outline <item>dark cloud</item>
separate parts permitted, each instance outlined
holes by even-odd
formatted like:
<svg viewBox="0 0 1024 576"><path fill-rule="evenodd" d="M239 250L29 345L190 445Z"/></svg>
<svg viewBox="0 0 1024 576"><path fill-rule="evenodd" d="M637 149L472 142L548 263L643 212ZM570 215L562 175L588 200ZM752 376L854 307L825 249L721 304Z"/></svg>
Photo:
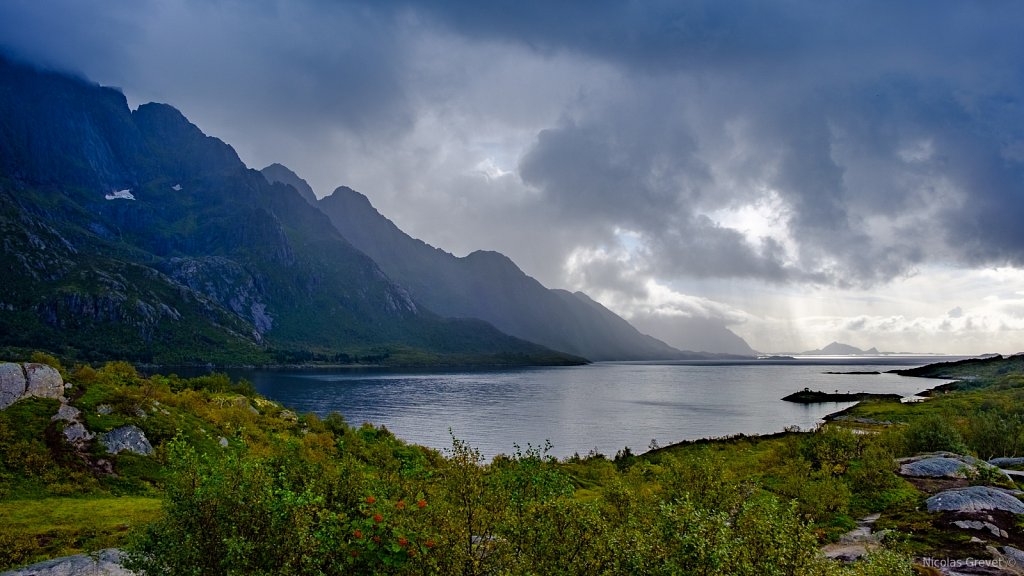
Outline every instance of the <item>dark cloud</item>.
<svg viewBox="0 0 1024 576"><path fill-rule="evenodd" d="M540 135L520 165L525 182L542 189L557 207L565 200L579 213L621 225L634 224L650 238L661 269L684 275L747 276L776 281L806 281L865 287L914 273L921 264L937 262L964 266L1022 264L1024 233L1018 225L1024 209L1024 145L1019 135L1024 127L1024 79L1011 54L1024 46L1007 28L1006 19L1021 12L1019 6L997 2L985 8L954 6L947 12L898 10L889 22L827 4L811 13L817 23L774 13L761 22L791 39L765 49L779 58L764 68L741 58L710 58L722 68L693 72L684 62L664 61L658 79L646 81L651 90L666 96L679 87L678 77L692 78L687 91L674 93L694 113L680 115L665 99L653 107L648 93L629 120L659 120L661 130L685 136L684 144L645 139L608 123L613 114L599 114ZM786 255L777 239L753 239L701 216L715 209L708 197L726 197L740 205L768 190L782 198L787 233L795 247ZM744 164L723 180L720 168L730 161L715 144L736 123L746 127L740 143L748 152ZM677 178L652 195L650 158L679 157L678 171L690 177ZM562 45L601 57L603 52L580 39L561 39ZM601 184L619 190L618 204L610 201ZM659 31L652 28L647 47L656 52ZM803 46L796 57L788 53L790 40ZM825 23L835 24L828 36L821 31ZM737 37L735 46L753 47Z"/></svg>
<svg viewBox="0 0 1024 576"><path fill-rule="evenodd" d="M611 0L553 2L526 2L506 0L482 3L469 0L415 2L396 1L387 3L413 11L428 21L447 27L456 33L486 41L499 41L523 44L543 54L566 50L645 70L707 69L726 63L759 63L782 54L794 54L801 49L805 29L796 22L806 6L797 11L780 9L781 5L750 0L724 3L713 0L626 2Z"/></svg>
<svg viewBox="0 0 1024 576"><path fill-rule="evenodd" d="M284 152L283 162L308 154L323 154L333 133L346 132L368 142L379 142L405 130L413 120L406 90L402 82L409 49L397 15L359 2L309 2L213 0L79 2L74 0L57 0L50 2L12 2L0 7L0 45L19 55L55 67L79 71L96 81L123 87L131 100L137 103L153 100L172 103L205 129L260 159Z"/></svg>
<svg viewBox="0 0 1024 576"><path fill-rule="evenodd" d="M600 125L579 126L571 121L564 126L540 132L535 143L519 164L520 175L526 183L543 189L547 194L545 200L561 209L564 216L594 223L595 219L610 225L644 230L667 224L699 189L706 178L706 169L693 155L695 144L684 131L645 132L627 124L636 121L631 117L625 122L604 122Z"/></svg>
<svg viewBox="0 0 1024 576"><path fill-rule="evenodd" d="M207 131L232 143L255 167L279 161L301 172L321 194L343 183L359 187L404 228L450 249L492 248L505 251L555 285L565 258L579 248L617 245L624 230L637 239L626 264L606 260L601 266L629 266L632 276L735 278L845 286L877 285L935 263L961 266L1024 265L1024 76L1021 2L782 2L695 0L529 2L276 0L37 2L15 0L0 7L0 45L25 57L76 70L100 82L122 86L132 101L155 99L175 104ZM466 176L484 159L501 164L500 177ZM620 274L604 269L589 281L628 290Z"/></svg>

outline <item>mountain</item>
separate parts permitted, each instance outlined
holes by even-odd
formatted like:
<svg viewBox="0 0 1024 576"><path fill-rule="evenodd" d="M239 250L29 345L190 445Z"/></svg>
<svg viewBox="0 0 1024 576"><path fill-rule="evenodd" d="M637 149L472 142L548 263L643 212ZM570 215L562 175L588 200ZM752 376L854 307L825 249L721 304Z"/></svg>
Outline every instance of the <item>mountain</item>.
<svg viewBox="0 0 1024 576"><path fill-rule="evenodd" d="M747 356L755 356L759 353L751 348L747 342L731 330L720 320L709 318L669 316L646 316L632 318L630 322L640 330L662 340L672 346L681 349Z"/></svg>
<svg viewBox="0 0 1024 576"><path fill-rule="evenodd" d="M247 168L228 144L206 135L170 105L145 104L132 112L121 92L63 74L38 70L0 58L0 274L0 346L43 348L85 360L115 357L148 362L257 362L318 358L340 361L385 360L395 363L572 363L580 360L507 335L482 321L444 318L426 308L337 232L330 220L290 185L271 184L261 173Z"/></svg>
<svg viewBox="0 0 1024 576"><path fill-rule="evenodd" d="M875 347L865 350L846 344L836 342L832 342L823 348L815 350L807 351L800 353L803 355L876 355L881 353Z"/></svg>
<svg viewBox="0 0 1024 576"><path fill-rule="evenodd" d="M303 179L286 167L278 163L274 163L262 169L261 172L266 179L271 183L282 183L290 186L295 189L306 202L315 207L318 205L318 201L313 190L309 184Z"/></svg>
<svg viewBox="0 0 1024 576"><path fill-rule="evenodd" d="M477 251L463 257L458 257L409 236L375 209L366 196L347 187L339 187L330 196L320 199L319 206L345 238L379 264L386 274L408 289L415 300L444 316L482 319L511 335L590 360L644 360L694 358L702 355L677 350L657 339L640 332L626 321L584 294L549 289L522 271L507 257L497 252ZM280 181L299 180L293 173Z"/></svg>

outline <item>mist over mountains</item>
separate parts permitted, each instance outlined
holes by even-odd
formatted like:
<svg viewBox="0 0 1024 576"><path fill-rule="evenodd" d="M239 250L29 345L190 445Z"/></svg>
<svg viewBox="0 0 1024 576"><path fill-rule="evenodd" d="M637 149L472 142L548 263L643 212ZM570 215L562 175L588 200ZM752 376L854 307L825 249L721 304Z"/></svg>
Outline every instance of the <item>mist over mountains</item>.
<svg viewBox="0 0 1024 576"><path fill-rule="evenodd" d="M307 361L422 363L558 364L592 360L639 360L693 357L641 332L584 294L546 289L500 253L480 251L460 259L408 236L373 208L365 196L343 187L319 201L309 186L284 166L270 165L261 173L247 168L228 144L206 135L170 105L146 103L133 112L120 92L65 75L41 71L0 58L0 223L4 281L0 289L0 346L43 348L85 359L115 357L155 363Z"/></svg>
<svg viewBox="0 0 1024 576"><path fill-rule="evenodd" d="M480 318L511 335L592 360L645 360L679 358L690 356L638 331L627 322L582 293L548 289L524 273L507 257L497 252L477 251L460 258L409 236L376 210L365 196L347 187L339 187L330 195L320 200L319 205L346 239L377 262L388 276L410 291L412 298L444 316ZM270 166L263 171L269 180L288 183L299 191L309 186L294 173L283 174L280 167Z"/></svg>

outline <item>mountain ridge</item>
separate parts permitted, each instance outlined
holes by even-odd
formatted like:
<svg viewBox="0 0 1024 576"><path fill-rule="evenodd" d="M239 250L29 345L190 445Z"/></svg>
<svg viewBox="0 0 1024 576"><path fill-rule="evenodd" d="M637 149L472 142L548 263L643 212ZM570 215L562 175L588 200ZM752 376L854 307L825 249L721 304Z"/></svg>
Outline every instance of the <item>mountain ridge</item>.
<svg viewBox="0 0 1024 576"><path fill-rule="evenodd" d="M122 93L75 77L19 65L0 56L0 227L6 239L0 249L0 266L7 279L0 288L0 347L38 347L81 359L119 358L154 363L265 363L297 354L344 361L368 357L395 363L563 364L583 361L501 333L483 321L443 318L412 300L406 290L339 234L325 214L299 196L293 187L269 183L261 173L246 167L230 145L204 133L171 105L150 103L131 111Z"/></svg>
<svg viewBox="0 0 1024 576"><path fill-rule="evenodd" d="M507 255L480 249L461 258L410 236L377 210L365 195L346 186L341 186L317 203L342 235L376 261L388 275L410 290L412 296L440 314L448 316L481 318L507 333L551 348L597 361L610 360L666 360L709 357L709 355L678 350L651 336L642 333L622 318L582 293L547 288L523 272Z"/></svg>
<svg viewBox="0 0 1024 576"><path fill-rule="evenodd" d="M876 355L881 353L875 347L865 350L859 348L851 345L834 341L820 349L806 351L799 354L805 355Z"/></svg>

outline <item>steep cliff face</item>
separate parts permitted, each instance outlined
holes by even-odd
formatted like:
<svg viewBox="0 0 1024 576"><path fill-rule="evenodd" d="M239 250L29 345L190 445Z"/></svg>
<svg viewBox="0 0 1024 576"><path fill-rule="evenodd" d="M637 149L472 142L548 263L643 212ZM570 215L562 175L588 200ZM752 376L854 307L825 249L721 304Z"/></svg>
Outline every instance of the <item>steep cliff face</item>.
<svg viewBox="0 0 1024 576"><path fill-rule="evenodd" d="M446 316L479 318L512 335L591 360L644 360L681 358L694 356L671 347L657 339L641 333L619 316L583 295L548 289L521 270L506 255L491 251L478 251L460 258L409 236L376 210L365 196L347 187L339 187L333 194L320 200L319 205L346 239L373 258L389 276L408 288L415 299L434 311Z"/></svg>
<svg viewBox="0 0 1024 576"><path fill-rule="evenodd" d="M551 354L543 348L511 338L484 324L446 321L419 306L368 257L346 241L325 216L286 185L269 182L261 173L247 168L228 144L206 135L170 105L148 103L131 112L122 94L75 78L25 67L0 59L0 269L10 281L0 283L0 345L74 349L87 358L115 356L154 362L226 361L251 362L269 358L268 349L351 352L407 349L428 357L446 354Z"/></svg>

